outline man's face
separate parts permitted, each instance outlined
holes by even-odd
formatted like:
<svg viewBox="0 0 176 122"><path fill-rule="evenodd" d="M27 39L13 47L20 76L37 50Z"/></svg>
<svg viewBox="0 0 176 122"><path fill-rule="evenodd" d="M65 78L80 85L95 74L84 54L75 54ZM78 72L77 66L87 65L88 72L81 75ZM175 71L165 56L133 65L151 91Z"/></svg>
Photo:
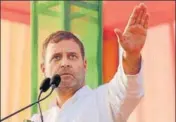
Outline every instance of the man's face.
<svg viewBox="0 0 176 122"><path fill-rule="evenodd" d="M44 73L46 77L50 77L50 78L55 74L59 74L61 77L61 82L59 86L59 89L68 89L77 90L84 85L85 81L85 77L86 67L87 64L85 59L82 58L81 51L79 45L71 39L67 40L61 40L60 42L56 43L49 43L47 48L46 51L45 58L45 62L43 66L42 64L42 70Z"/></svg>

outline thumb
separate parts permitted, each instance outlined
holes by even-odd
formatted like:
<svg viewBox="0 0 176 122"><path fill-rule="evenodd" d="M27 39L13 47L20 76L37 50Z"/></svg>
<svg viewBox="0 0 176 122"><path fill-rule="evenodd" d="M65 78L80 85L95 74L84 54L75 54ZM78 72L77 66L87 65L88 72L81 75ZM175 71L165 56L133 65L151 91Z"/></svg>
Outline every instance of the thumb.
<svg viewBox="0 0 176 122"><path fill-rule="evenodd" d="M117 37L119 42L123 40L123 35L121 30L119 29L114 29L114 31Z"/></svg>

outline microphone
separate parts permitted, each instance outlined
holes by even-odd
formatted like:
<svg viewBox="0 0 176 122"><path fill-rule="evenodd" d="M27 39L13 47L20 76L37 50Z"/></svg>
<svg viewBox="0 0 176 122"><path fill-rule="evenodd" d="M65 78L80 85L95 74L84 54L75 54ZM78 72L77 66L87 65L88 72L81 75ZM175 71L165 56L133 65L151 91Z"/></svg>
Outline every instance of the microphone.
<svg viewBox="0 0 176 122"><path fill-rule="evenodd" d="M52 88L53 89L57 88L59 86L61 79L61 77L57 74L55 74L52 78L50 82L50 84Z"/></svg>
<svg viewBox="0 0 176 122"><path fill-rule="evenodd" d="M45 80L48 82L43 82L42 85L42 87L40 87L40 91L41 90L38 98L38 102L40 100L40 96L41 96L43 90L45 93L45 88L46 90L49 89L50 85L52 87L51 94L55 88L58 87L59 83L60 84L61 79L59 75L57 74L56 74L52 77L51 81L51 83L49 78ZM40 103L38 103L39 108L40 112L40 114L41 122L43 122L43 118L42 111L40 105Z"/></svg>
<svg viewBox="0 0 176 122"><path fill-rule="evenodd" d="M40 103L39 102L44 100L53 92L49 92L51 93L45 97L44 98L33 103L15 112L5 117L0 120L1 122L7 119L20 112L36 104L36 103ZM50 85L50 78L45 78L47 79L44 79L40 87L40 90L43 92L45 92L49 89ZM41 94L41 93L40 92L40 94Z"/></svg>
<svg viewBox="0 0 176 122"><path fill-rule="evenodd" d="M45 78L41 84L40 87L40 89L42 92L46 92L50 87L50 80L52 79L48 78Z"/></svg>
<svg viewBox="0 0 176 122"><path fill-rule="evenodd" d="M50 87L50 78L45 78L41 84L40 87L40 93L38 97L38 101L39 101L42 93L47 91ZM39 111L40 113L41 121L43 122L43 118L42 111L40 104L40 102L38 102Z"/></svg>

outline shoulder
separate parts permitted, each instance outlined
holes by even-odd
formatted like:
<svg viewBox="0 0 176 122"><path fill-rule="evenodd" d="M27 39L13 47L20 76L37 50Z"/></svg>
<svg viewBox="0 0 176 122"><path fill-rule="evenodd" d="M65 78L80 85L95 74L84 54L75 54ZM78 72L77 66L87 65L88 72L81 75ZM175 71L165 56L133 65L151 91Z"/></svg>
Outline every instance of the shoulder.
<svg viewBox="0 0 176 122"><path fill-rule="evenodd" d="M97 88L93 90L96 96L101 99L106 97L108 94L108 83L104 84L103 84L98 87Z"/></svg>

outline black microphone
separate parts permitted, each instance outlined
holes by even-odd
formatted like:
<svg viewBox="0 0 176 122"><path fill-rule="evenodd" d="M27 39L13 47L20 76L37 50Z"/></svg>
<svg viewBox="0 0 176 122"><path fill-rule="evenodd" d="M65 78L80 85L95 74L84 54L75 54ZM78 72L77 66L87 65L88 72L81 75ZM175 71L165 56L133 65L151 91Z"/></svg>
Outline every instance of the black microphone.
<svg viewBox="0 0 176 122"><path fill-rule="evenodd" d="M41 84L40 87L40 89L42 92L46 92L50 87L50 80L52 79L48 78L45 78Z"/></svg>
<svg viewBox="0 0 176 122"><path fill-rule="evenodd" d="M38 101L39 101L42 93L47 91L50 87L50 78L45 78L41 84L40 87L40 93L38 97ZM39 111L40 113L41 121L43 122L43 118L42 111L40 104L40 102L38 102Z"/></svg>
<svg viewBox="0 0 176 122"><path fill-rule="evenodd" d="M59 85L61 81L61 77L57 74L56 74L51 78L50 85L52 88L53 89L57 88Z"/></svg>
<svg viewBox="0 0 176 122"><path fill-rule="evenodd" d="M40 99L40 97L42 93L42 90L49 89L50 85L52 87L51 94L55 88L58 87L59 83L60 84L61 79L59 75L57 74L56 74L52 77L51 81L50 79L46 82L42 83L42 84L43 86L42 89L40 86L41 90L41 91L38 98L38 102ZM42 111L40 105L40 103L38 103L39 108L40 112L40 114L41 122L43 122L43 118ZM44 85L43 84L47 84L45 85Z"/></svg>
<svg viewBox="0 0 176 122"><path fill-rule="evenodd" d="M49 93L50 94L40 100L37 101L19 110L5 117L0 120L1 122L7 119L20 112L36 104L36 103L40 103L38 102L42 101L48 97L52 92L52 91ZM42 92L40 94L43 92L46 92L50 87L50 78L45 78L47 79L44 79L40 87L40 89Z"/></svg>

